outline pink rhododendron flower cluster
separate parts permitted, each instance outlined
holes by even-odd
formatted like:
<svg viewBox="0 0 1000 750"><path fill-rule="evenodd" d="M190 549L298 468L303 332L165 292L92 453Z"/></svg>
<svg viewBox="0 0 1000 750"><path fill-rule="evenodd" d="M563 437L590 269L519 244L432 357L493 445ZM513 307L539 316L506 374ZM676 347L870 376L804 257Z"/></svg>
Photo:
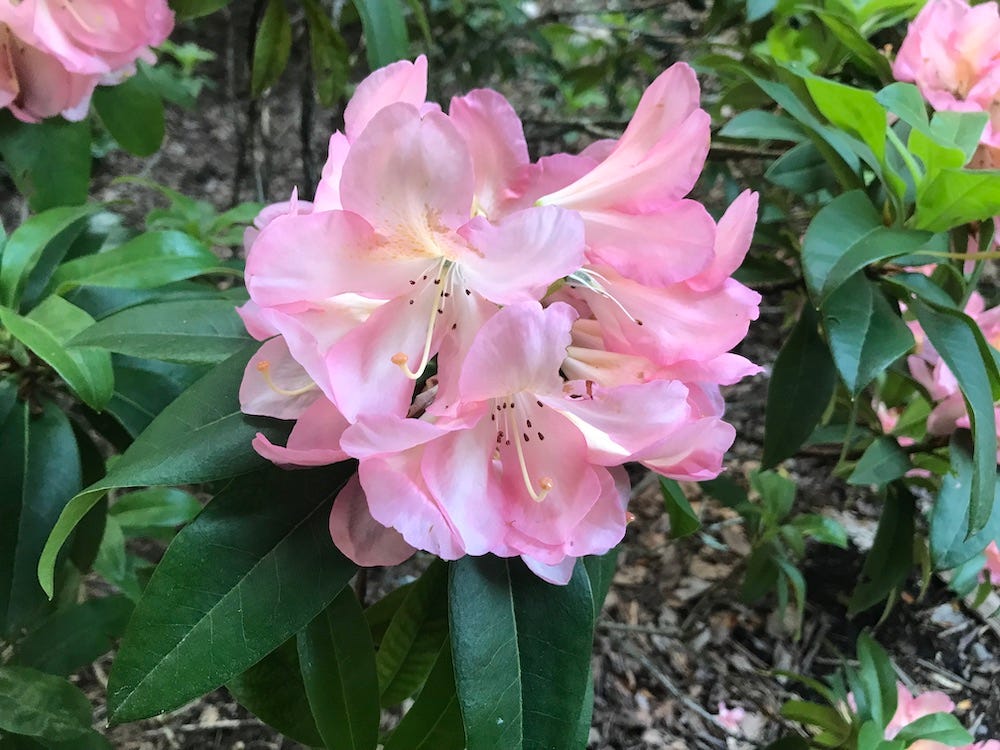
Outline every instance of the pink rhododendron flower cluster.
<svg viewBox="0 0 1000 750"><path fill-rule="evenodd" d="M1000 148L1000 15L997 3L993 1L971 6L964 0L930 0L911 23L893 66L895 79L916 84L927 101L937 110L989 113L990 118L984 130L981 142L985 146L974 161L979 167L997 165L999 153L991 150Z"/></svg>
<svg viewBox="0 0 1000 750"><path fill-rule="evenodd" d="M932 435L948 435L958 427L968 428L970 423L965 403L954 375L927 338L918 322L912 320L909 324L916 341L915 353L907 358L907 362L911 375L926 391L934 406L927 420L927 432ZM1000 345L1000 307L986 309L984 299L977 293L973 293L964 311L980 326L986 340L995 347ZM1000 423L1000 409L998 409L998 423Z"/></svg>
<svg viewBox="0 0 1000 750"><path fill-rule="evenodd" d="M621 464L633 461L676 479L700 480L716 476L735 432L724 420L720 388L760 369L731 351L757 316L760 296L731 278L749 247L756 218L757 195L742 193L717 224L697 201L685 198L701 172L709 144L709 116L699 107L699 84L688 65L674 64L648 88L621 139L596 143L578 155L561 153L531 162L519 117L495 90L476 90L441 107L426 100L427 66L424 57L379 69L359 85L346 110L344 131L332 135L327 163L312 203L293 199L265 210L248 233L247 284L251 299L240 311L251 334L266 342L247 367L240 395L244 412L297 421L284 447L257 436L257 452L283 466L310 466L357 458L358 474L335 499L329 527L338 548L361 565L395 564L419 548L448 559L471 555L521 556L545 580L565 583L578 556L607 552L624 536L629 483Z"/></svg>
<svg viewBox="0 0 1000 750"><path fill-rule="evenodd" d="M33 122L60 114L71 120L80 120L86 115L93 90L97 85L116 83L133 71L136 59L153 60L149 47L162 43L173 28L174 18L165 0L22 0L0 3L0 108L7 107L20 121Z"/></svg>
<svg viewBox="0 0 1000 750"><path fill-rule="evenodd" d="M947 695L941 692L931 691L914 696L902 683L897 683L898 702L896 711L885 730L885 739L890 740L896 737L903 728L924 717L937 713L952 713L955 709L955 705ZM909 750L945 750L952 747L932 740L921 739L908 746ZM1000 740L987 740L958 748L955 750L1000 750Z"/></svg>

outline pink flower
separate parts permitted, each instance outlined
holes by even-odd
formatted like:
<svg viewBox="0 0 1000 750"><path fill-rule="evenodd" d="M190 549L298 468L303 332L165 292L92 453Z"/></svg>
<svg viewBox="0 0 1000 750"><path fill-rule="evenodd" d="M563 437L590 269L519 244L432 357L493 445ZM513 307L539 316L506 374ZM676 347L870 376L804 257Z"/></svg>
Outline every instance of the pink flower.
<svg viewBox="0 0 1000 750"><path fill-rule="evenodd" d="M133 71L136 59L153 60L149 47L162 43L173 28L173 15L164 0L73 0L66 2L51 0L24 0L0 4L0 105L8 107L15 116L26 122L33 122L59 114L71 120L81 120L86 114L92 92L98 84L115 84Z"/></svg>
<svg viewBox="0 0 1000 750"><path fill-rule="evenodd" d="M996 2L987 2L970 7L964 0L930 0L912 22L893 66L893 73L898 80L916 83L924 97L938 110L991 112L997 107L996 96L1000 88L1000 18ZM989 122L983 134L983 143L1000 147L1000 132Z"/></svg>
<svg viewBox="0 0 1000 750"><path fill-rule="evenodd" d="M745 718L746 714L745 710L740 707L729 708L724 702L719 702L717 720L720 725L728 731L732 733L736 733L740 731L741 725Z"/></svg>
<svg viewBox="0 0 1000 750"><path fill-rule="evenodd" d="M267 208L248 232L247 286L252 300L239 310L250 333L266 343L247 367L240 398L246 412L297 420L286 446L274 446L260 434L253 444L261 454L282 465L314 465L350 456L359 461L358 477L340 492L329 525L337 547L361 565L393 564L419 548L448 559L471 555L520 556L542 579L565 584L579 555L605 553L624 535L629 487L621 463L635 461L677 479L703 480L716 476L736 433L725 421L720 388L760 369L729 351L743 339L761 297L729 278L749 248L757 211L756 195L744 192L716 225L701 205L685 197L702 168L708 141L708 116L698 108L698 83L688 66L675 65L651 85L621 140L598 143L576 156L559 154L531 163L519 118L498 93L481 89L452 100L447 114L426 100L426 59L382 68L360 84L345 114L344 133L335 133L313 202L292 201Z"/></svg>
<svg viewBox="0 0 1000 750"><path fill-rule="evenodd" d="M1000 585L1000 549L995 539L985 548L986 564L983 573L983 580L995 586Z"/></svg>

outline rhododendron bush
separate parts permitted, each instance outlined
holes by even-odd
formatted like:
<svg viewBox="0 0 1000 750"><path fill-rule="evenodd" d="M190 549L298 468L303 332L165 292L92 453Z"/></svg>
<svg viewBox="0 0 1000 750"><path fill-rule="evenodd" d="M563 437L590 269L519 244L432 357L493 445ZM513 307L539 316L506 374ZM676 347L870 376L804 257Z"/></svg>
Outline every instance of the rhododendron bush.
<svg viewBox="0 0 1000 750"><path fill-rule="evenodd" d="M678 56L655 44L655 10L602 14L574 27L528 3L480 3L474 13L436 3L268 0L224 17L248 54L226 58L227 93L239 105L238 148L230 201L207 178L180 192L148 179L156 163L117 157L154 155L164 138L180 153L192 123L170 106L204 107L201 48L167 40L177 19L182 37L208 27L222 0L23 0L0 9L0 144L12 209L0 253L0 747L111 747L70 675L114 647L105 714L113 725L169 712L220 687L283 735L309 746L357 750L587 748L594 701L593 638L630 526L649 530L633 496L657 487L672 538L729 552L741 561L726 581L791 641L814 630L816 566L836 546L859 562L849 589L829 570L819 579L852 621L837 630L838 657L795 675L775 661L787 702L769 725L739 691L698 694L718 745L881 750L1000 747L1000 716L966 713L978 697L931 691L895 666L883 623L934 588L975 617L990 617L1000 576L1000 358L994 217L999 215L1000 18L996 3L715 0ZM271 123L266 102L300 95L299 132ZM283 161L292 136L300 138L301 169ZM847 505L814 487L852 486ZM257 202L239 203L241 182L255 182ZM844 519L870 524L872 533L847 532ZM766 403L753 403L754 384L766 382ZM774 358L752 341L779 342ZM155 565L137 551L165 550ZM326 160L310 161L318 139Z"/></svg>

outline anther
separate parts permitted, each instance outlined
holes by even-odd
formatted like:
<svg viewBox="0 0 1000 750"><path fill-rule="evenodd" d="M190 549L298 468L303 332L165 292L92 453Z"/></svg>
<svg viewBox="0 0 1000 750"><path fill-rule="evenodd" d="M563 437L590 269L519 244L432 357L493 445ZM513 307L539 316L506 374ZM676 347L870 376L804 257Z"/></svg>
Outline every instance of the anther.
<svg viewBox="0 0 1000 750"><path fill-rule="evenodd" d="M412 305L416 302L412 299L410 301L409 299L409 304Z"/></svg>
<svg viewBox="0 0 1000 750"><path fill-rule="evenodd" d="M471 291L469 289L465 289L464 291L467 296L471 295Z"/></svg>
<svg viewBox="0 0 1000 750"><path fill-rule="evenodd" d="M540 480L539 485L542 490L546 492L551 491L554 487L554 481L548 477L544 477Z"/></svg>
<svg viewBox="0 0 1000 750"><path fill-rule="evenodd" d="M536 402L539 407L543 407L545 405L539 400L536 401Z"/></svg>
<svg viewBox="0 0 1000 750"><path fill-rule="evenodd" d="M399 352L394 354L391 359L392 363L400 367L405 366L408 362L408 357L404 352Z"/></svg>
<svg viewBox="0 0 1000 750"><path fill-rule="evenodd" d="M410 280L409 283L411 285L416 285L416 281L414 280Z"/></svg>
<svg viewBox="0 0 1000 750"><path fill-rule="evenodd" d="M540 441L542 441L545 439L543 434L541 432L537 432L537 436Z"/></svg>
<svg viewBox="0 0 1000 750"><path fill-rule="evenodd" d="M529 437L527 433L522 433L522 436L525 442L529 442Z"/></svg>
<svg viewBox="0 0 1000 750"><path fill-rule="evenodd" d="M529 429L532 428L532 423L530 419L529 419L527 420L526 421L526 425Z"/></svg>

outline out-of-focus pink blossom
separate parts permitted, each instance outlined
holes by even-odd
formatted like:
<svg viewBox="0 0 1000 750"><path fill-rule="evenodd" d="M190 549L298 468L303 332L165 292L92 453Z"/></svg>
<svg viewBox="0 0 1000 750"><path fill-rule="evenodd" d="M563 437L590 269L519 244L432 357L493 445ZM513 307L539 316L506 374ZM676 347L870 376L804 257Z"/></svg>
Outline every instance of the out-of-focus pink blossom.
<svg viewBox="0 0 1000 750"><path fill-rule="evenodd" d="M986 564L983 573L983 580L995 586L1000 586L1000 549L995 539L985 548Z"/></svg>
<svg viewBox="0 0 1000 750"><path fill-rule="evenodd" d="M136 59L153 60L150 47L162 43L173 28L174 18L165 0L24 0L0 4L0 103L22 121L33 122L59 114L73 121L85 117L93 90L98 85L116 83L133 72Z"/></svg>
<svg viewBox="0 0 1000 750"><path fill-rule="evenodd" d="M718 475L735 431L725 420L720 388L760 369L732 352L757 316L760 296L730 278L750 246L757 210L756 194L741 194L717 224L700 204L685 197L700 173L708 144L708 117L698 106L698 81L687 65L673 65L649 87L622 139L598 143L578 155L556 154L531 163L519 117L500 93L480 89L452 100L447 113L426 100L426 59L378 70L360 84L345 114L345 132L333 134L321 181L311 204L295 199L266 209L248 234L247 286L252 300L239 310L251 334L266 343L246 369L241 396L245 411L298 420L286 447L257 436L257 451L281 465L313 465L345 455L359 460L358 479L341 491L331 516L331 533L339 548L360 564L393 564L418 548L451 560L466 554L519 556L544 580L565 584L579 556L606 552L624 536L629 482L620 464L634 460L675 479L704 480Z"/></svg>
<svg viewBox="0 0 1000 750"><path fill-rule="evenodd" d="M955 709L955 703L945 694L936 690L914 695L901 683L897 683L897 708L885 731L885 739L891 740L897 736L903 728L924 717L937 713L952 713ZM908 746L910 750L948 750L953 747L932 740L920 739ZM1000 740L987 740L951 750L1000 750ZM856 705L851 707L856 711Z"/></svg>
<svg viewBox="0 0 1000 750"><path fill-rule="evenodd" d="M996 2L986 2L972 6L962 0L930 0L910 25L893 67L894 76L899 80L916 83L922 94L935 109L957 111L983 111L991 114L991 120L998 115L997 93L1000 89L1000 16ZM1000 147L1000 131L992 120L986 125L982 143Z"/></svg>
<svg viewBox="0 0 1000 750"><path fill-rule="evenodd" d="M746 717L746 713L744 709L740 707L729 708L724 702L719 702L717 720L720 725L728 731L734 733L739 732L742 723Z"/></svg>

